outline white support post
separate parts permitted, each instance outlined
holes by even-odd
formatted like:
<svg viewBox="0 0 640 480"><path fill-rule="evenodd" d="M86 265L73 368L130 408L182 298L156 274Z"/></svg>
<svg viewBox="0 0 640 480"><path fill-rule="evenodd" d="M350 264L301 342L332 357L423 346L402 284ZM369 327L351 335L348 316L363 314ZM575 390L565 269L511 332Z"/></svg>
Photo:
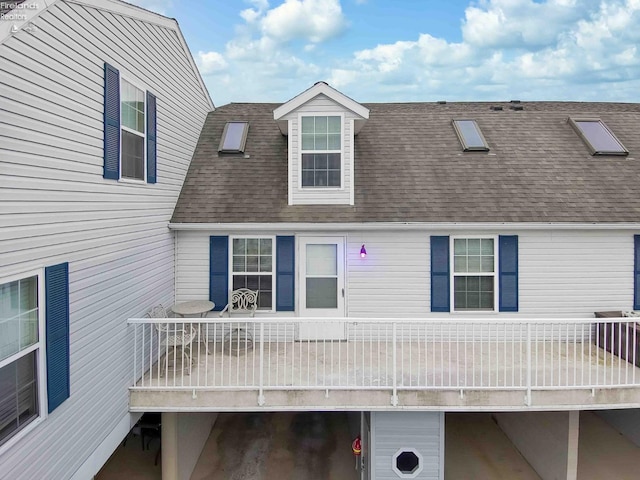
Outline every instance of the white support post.
<svg viewBox="0 0 640 480"><path fill-rule="evenodd" d="M162 427L161 437L162 461L161 459L162 471L162 480L178 480L178 424L177 413L173 412L162 412L161 429Z"/></svg>
<svg viewBox="0 0 640 480"><path fill-rule="evenodd" d="M134 345L133 374L133 378L132 385L136 386L137 376L137 355L138 337L138 333L139 325L133 325L134 331ZM145 373L144 365L142 365L142 383L144 380L144 371ZM141 384L144 385L144 383ZM150 368L151 370L151 365Z"/></svg>
<svg viewBox="0 0 640 480"><path fill-rule="evenodd" d="M580 411L574 410L569 412L568 430L567 437L567 480L577 480L578 460L579 436L579 421Z"/></svg>
<svg viewBox="0 0 640 480"><path fill-rule="evenodd" d="M392 327L393 359L393 391L391 401L392 406L398 406L397 383L397 324L398 323L394 322Z"/></svg>
<svg viewBox="0 0 640 480"><path fill-rule="evenodd" d="M264 384L264 380L263 378L264 374L263 369L264 371L264 322L260 322L260 347L259 370L259 386L258 405L262 407L265 403L264 389L263 388Z"/></svg>
<svg viewBox="0 0 640 480"><path fill-rule="evenodd" d="M527 390L526 392L525 403L527 406L531 406L532 400L532 380L531 376L532 372L532 367L531 336L531 323L527 323L527 342L526 346L527 350L527 361L526 384Z"/></svg>

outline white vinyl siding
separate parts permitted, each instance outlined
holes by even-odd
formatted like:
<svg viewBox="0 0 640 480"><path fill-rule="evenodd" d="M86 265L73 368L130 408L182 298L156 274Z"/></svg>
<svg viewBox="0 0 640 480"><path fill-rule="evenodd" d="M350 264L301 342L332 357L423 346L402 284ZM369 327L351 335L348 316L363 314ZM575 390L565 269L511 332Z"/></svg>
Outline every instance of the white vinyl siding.
<svg viewBox="0 0 640 480"><path fill-rule="evenodd" d="M176 267L176 302L195 300L209 300L210 264L210 235L220 235L220 233L214 233L195 231L176 231L177 250Z"/></svg>
<svg viewBox="0 0 640 480"><path fill-rule="evenodd" d="M170 306L174 300L174 235L167 227L210 104L183 48L179 34L160 17L157 23L61 0L33 20L36 30L19 32L0 44L0 91L0 108L3 112L0 131L0 277L69 261L69 274L71 355L70 359L71 395L54 413L0 457L0 476L13 479L70 478L128 414L132 338L125 319L142 315L158 302ZM150 185L103 180L103 105L105 61L137 84L144 85L157 96L157 144L158 184ZM114 8L135 8L115 4Z"/></svg>
<svg viewBox="0 0 640 480"><path fill-rule="evenodd" d="M626 231L559 231L509 231L508 235L519 235L519 312L509 313L490 312L491 315L528 317L591 317L595 311L631 309L633 300L633 233ZM351 317L421 317L450 315L456 319L474 314L430 313L430 256L429 237L433 232L423 231L347 232L346 261L346 301L347 315ZM179 300L207 299L209 284L209 235L222 233L180 231L178 237L177 294ZM463 236L469 238L484 236L494 232L470 232ZM367 255L363 260L359 254L362 244L366 245ZM337 232L324 231L313 233L319 235L331 235ZM290 235L294 232L276 232L279 235ZM298 298L299 283L295 283Z"/></svg>
<svg viewBox="0 0 640 480"><path fill-rule="evenodd" d="M352 204L353 162L353 120L360 117L350 111L345 109L323 94L318 96L283 118L289 122L288 140L289 144L290 194L290 203L295 205L300 204ZM300 123L300 115L335 115L340 112L342 124L342 157L341 188L302 188L301 174Z"/></svg>
<svg viewBox="0 0 640 480"><path fill-rule="evenodd" d="M440 480L444 479L444 412L371 412L371 434L372 478L379 480L396 480L400 478L392 468L393 457L400 450L416 450L421 456L422 469L414 478L419 479Z"/></svg>
<svg viewBox="0 0 640 480"><path fill-rule="evenodd" d="M427 232L391 232L382 232L350 233L347 238L347 310L349 316L362 317L370 316L374 317L387 316L401 317L422 316L426 315L430 308L429 283L430 279L429 262L429 241ZM364 258L360 258L360 249L364 243L368 254Z"/></svg>
<svg viewBox="0 0 640 480"><path fill-rule="evenodd" d="M590 317L596 311L619 310L631 310L633 306L633 284L634 232L602 231L571 231L567 232L531 232L519 235L519 312L524 315Z"/></svg>

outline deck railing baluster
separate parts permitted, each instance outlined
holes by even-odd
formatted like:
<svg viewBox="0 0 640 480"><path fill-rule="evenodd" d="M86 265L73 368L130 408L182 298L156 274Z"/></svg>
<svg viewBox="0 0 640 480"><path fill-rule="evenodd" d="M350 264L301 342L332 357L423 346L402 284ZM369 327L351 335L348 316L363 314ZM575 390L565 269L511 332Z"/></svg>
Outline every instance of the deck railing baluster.
<svg viewBox="0 0 640 480"><path fill-rule="evenodd" d="M390 393L392 405L402 404L403 396L408 391L457 391L463 398L468 390L502 391L517 390L523 392L526 404L533 404L538 392L562 389L595 391L604 388L639 387L636 366L639 339L635 322L591 319L549 319L465 318L452 321L447 318L377 318L373 319L333 318L300 319L315 323L309 338L298 338L297 321L255 317L230 320L203 318L191 323L186 319L161 318L130 319L132 338L132 390L207 391L251 390L257 393L259 404L268 403L269 395L273 390L325 391L328 396L335 390L384 391ZM170 345L166 338L197 330L188 352L185 347ZM328 324L344 323L346 339L324 338L324 332L335 332ZM204 343L211 344L208 355ZM156 329L156 323L167 328Z"/></svg>

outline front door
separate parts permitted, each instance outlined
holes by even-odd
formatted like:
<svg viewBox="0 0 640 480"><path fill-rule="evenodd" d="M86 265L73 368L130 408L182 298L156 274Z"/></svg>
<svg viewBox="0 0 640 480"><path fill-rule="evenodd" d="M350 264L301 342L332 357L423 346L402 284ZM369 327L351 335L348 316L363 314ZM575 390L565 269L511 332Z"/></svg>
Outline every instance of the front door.
<svg viewBox="0 0 640 480"><path fill-rule="evenodd" d="M300 317L345 317L344 281L344 237L301 237L299 242L301 271L300 286ZM347 339L344 322L333 322L329 323L308 321L301 318L299 332L299 340L316 339L331 339L340 340Z"/></svg>

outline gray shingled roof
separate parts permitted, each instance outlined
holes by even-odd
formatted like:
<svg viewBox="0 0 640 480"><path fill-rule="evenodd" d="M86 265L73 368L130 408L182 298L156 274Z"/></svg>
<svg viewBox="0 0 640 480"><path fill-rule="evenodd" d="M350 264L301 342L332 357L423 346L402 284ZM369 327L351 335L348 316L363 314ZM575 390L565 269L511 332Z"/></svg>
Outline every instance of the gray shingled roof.
<svg viewBox="0 0 640 480"><path fill-rule="evenodd" d="M206 121L172 219L177 223L310 222L640 222L640 104L545 102L523 102L524 111L512 111L509 103L447 103L364 104L370 111L370 118L355 140L355 206L287 205L287 138L281 135L272 113L279 104L229 104L210 113ZM630 153L627 157L591 156L587 147L567 122L568 116L599 117L609 126ZM248 120L250 125L245 152L249 158L238 155L219 155L217 151L225 121ZM476 120L489 144L490 152L463 152L452 125L453 118ZM491 105L503 105L504 111L491 111Z"/></svg>

